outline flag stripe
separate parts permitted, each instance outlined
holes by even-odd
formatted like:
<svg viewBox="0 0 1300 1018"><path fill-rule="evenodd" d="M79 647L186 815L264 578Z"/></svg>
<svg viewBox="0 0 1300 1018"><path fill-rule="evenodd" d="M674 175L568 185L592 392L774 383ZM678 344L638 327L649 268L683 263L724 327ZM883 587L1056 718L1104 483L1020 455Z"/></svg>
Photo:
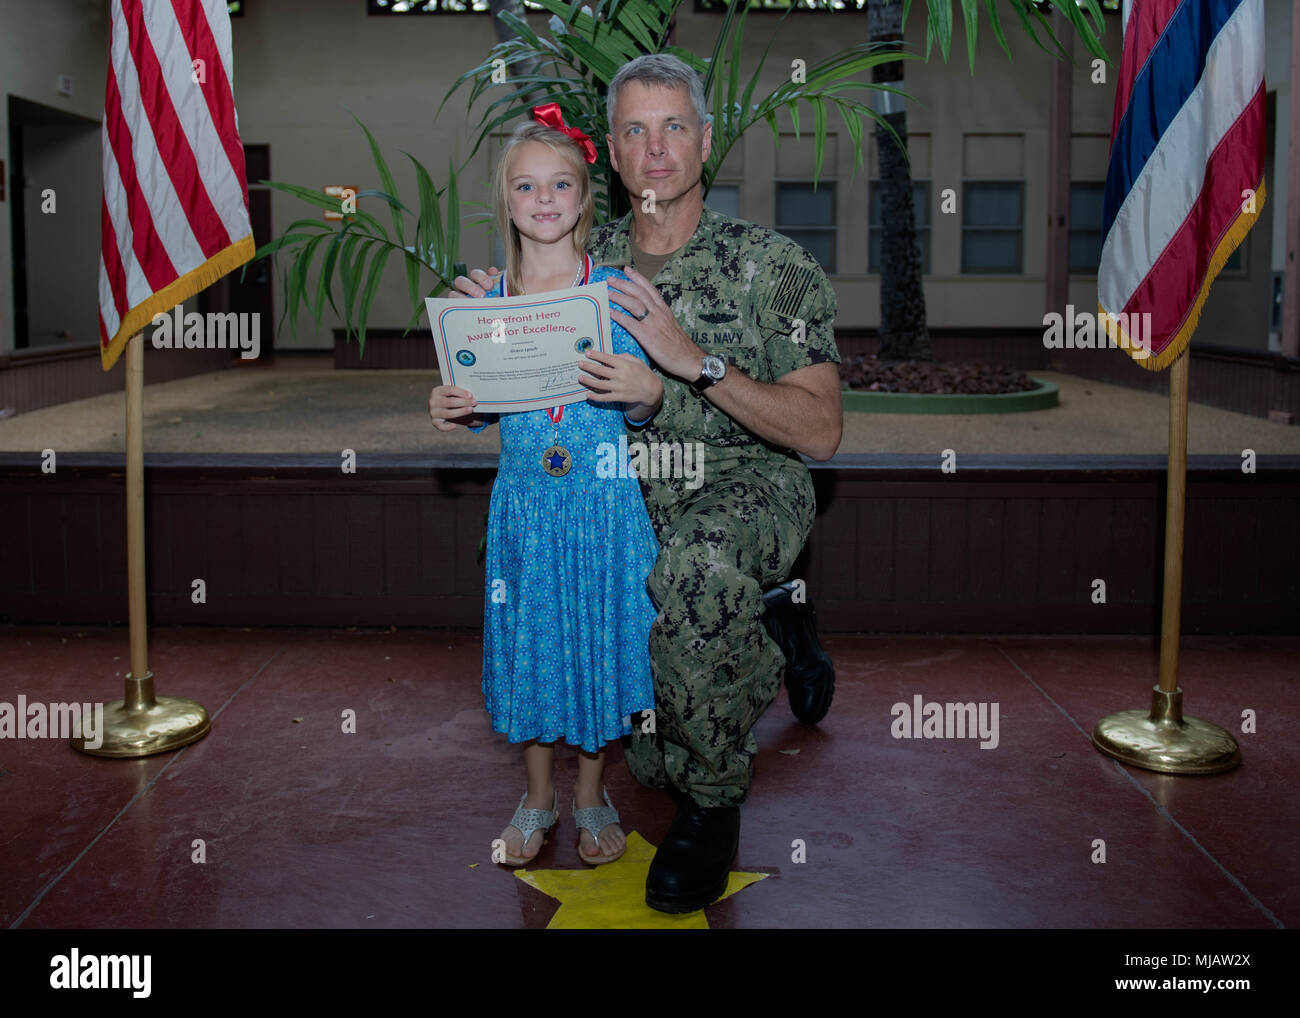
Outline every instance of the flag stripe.
<svg viewBox="0 0 1300 1018"><path fill-rule="evenodd" d="M145 24L139 0L123 0L123 9L130 26L130 49L136 68L145 112L164 167L177 193L181 196L190 228L202 251L204 261L227 247L232 241L214 207L202 180L194 153L176 112L161 65ZM169 5L156 5L168 10ZM191 80L186 74L185 84Z"/></svg>
<svg viewBox="0 0 1300 1018"><path fill-rule="evenodd" d="M126 210L126 224L119 223L119 233L129 245L147 279L150 290L158 290L177 275L174 266L158 235L137 175L129 130L124 116L116 78L110 75L107 83L105 120L112 152L118 168L118 176L125 192Z"/></svg>
<svg viewBox="0 0 1300 1018"><path fill-rule="evenodd" d="M1156 36L1168 0L1134 0L1126 10L1126 28L1105 197L1104 234L1098 277L1098 310L1106 314L1149 315L1150 330L1142 348L1127 347L1138 364L1151 371L1165 368L1185 351L1215 277L1259 216L1264 199L1264 0L1182 0Z"/></svg>
<svg viewBox="0 0 1300 1018"><path fill-rule="evenodd" d="M1262 83L1255 98L1225 135L1207 163L1203 187L1191 211L1122 310L1149 309L1152 313L1152 337L1176 335L1186 322L1201 283L1207 273L1211 258L1242 212L1241 190L1258 187L1257 167L1262 164L1265 139L1263 117L1264 88Z"/></svg>
<svg viewBox="0 0 1300 1018"><path fill-rule="evenodd" d="M207 96L215 91L219 94L225 79L223 67L215 53L201 58L199 36L206 20L195 21L189 34L184 31L174 4L155 0L152 8L154 16L148 27L161 70L161 76L177 118L185 128L201 183L220 222L220 244L223 248L242 226L242 209L246 205L241 172L237 179L229 156L228 141L223 139ZM195 250L192 264L199 264L208 257L208 252ZM184 38L186 45L167 44L173 38ZM181 271L192 267L188 262ZM227 90L227 100L234 101Z"/></svg>
<svg viewBox="0 0 1300 1018"><path fill-rule="evenodd" d="M120 326L120 320L132 304L132 294L137 295L137 300L145 298L152 290L134 250L134 232L128 214L128 200L126 188L109 141L106 116L104 128L103 164L104 172L103 200L107 206L113 230L112 236L102 245L101 256L112 263L115 269L120 272L124 281L124 290L121 303L116 305L110 318Z"/></svg>
<svg viewBox="0 0 1300 1018"><path fill-rule="evenodd" d="M101 358L105 370L112 367L129 337L145 327L157 312L167 311L251 258L255 250L248 215L248 194L234 98L230 24L225 0L110 0L112 16L103 137L103 185L99 279ZM193 60L203 59L203 78L195 82Z"/></svg>
<svg viewBox="0 0 1300 1018"><path fill-rule="evenodd" d="M1133 17L1126 6L1124 14L1123 45L1120 61L1120 76L1117 85L1117 95L1111 131L1112 139L1117 135L1120 121L1130 103L1132 87L1146 60L1172 16L1185 0L1148 0L1139 9L1139 17Z"/></svg>
<svg viewBox="0 0 1300 1018"><path fill-rule="evenodd" d="M239 141L230 72L222 58L222 49L213 31L213 26L202 16L200 0L171 0L175 17L194 26L192 56L204 60L207 71L207 84L200 89L209 110L212 124L217 133L217 138L241 187L244 207L249 205L246 178L246 168L243 148ZM226 32L225 50L230 51L230 39ZM227 222L227 229L232 235L238 231Z"/></svg>
<svg viewBox="0 0 1300 1018"><path fill-rule="evenodd" d="M1182 3L1169 21L1133 83L1124 113L1113 139L1105 192L1102 228L1103 236L1108 231L1121 202L1141 173L1153 153L1155 141L1163 135L1201 82L1210 46L1216 43L1223 28L1242 5L1243 0L1206 0Z"/></svg>
<svg viewBox="0 0 1300 1018"><path fill-rule="evenodd" d="M101 255L102 282L101 287L101 308L105 303L106 295L115 313L113 325L120 319L121 312L128 307L126 280L119 253L118 241L112 222L107 201L101 198L101 225L103 240ZM109 294L104 294L105 283Z"/></svg>
<svg viewBox="0 0 1300 1018"><path fill-rule="evenodd" d="M1207 73L1154 148L1153 153L1127 195L1104 237L1102 259L1106 271L1099 271L1099 297L1108 310L1122 309L1190 214L1201 191L1205 168L1212 154L1258 90L1263 75L1263 53L1251 45L1252 26L1249 17L1237 17L1221 31L1212 48ZM1257 173L1242 187L1253 186Z"/></svg>
<svg viewBox="0 0 1300 1018"><path fill-rule="evenodd" d="M121 240L123 264L126 271L128 306L134 306L175 278L201 254L191 232L180 195L174 189L154 139L130 45L130 27L120 2L114 4L111 87L117 92L121 115L109 124L114 134L113 153L124 150L131 156L127 164L118 163L117 174L124 193L139 192L142 200L135 202L109 201L115 227ZM113 184L107 163L105 169L106 192ZM137 173L136 166L147 169Z"/></svg>

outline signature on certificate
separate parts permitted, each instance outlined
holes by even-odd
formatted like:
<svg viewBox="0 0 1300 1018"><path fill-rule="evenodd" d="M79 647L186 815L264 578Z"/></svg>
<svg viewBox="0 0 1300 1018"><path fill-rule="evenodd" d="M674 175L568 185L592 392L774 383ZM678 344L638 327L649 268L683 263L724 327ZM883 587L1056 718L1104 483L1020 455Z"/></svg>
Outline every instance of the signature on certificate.
<svg viewBox="0 0 1300 1018"><path fill-rule="evenodd" d="M551 391L571 385L573 381L573 376L569 373L563 372L548 374L539 389L544 392Z"/></svg>

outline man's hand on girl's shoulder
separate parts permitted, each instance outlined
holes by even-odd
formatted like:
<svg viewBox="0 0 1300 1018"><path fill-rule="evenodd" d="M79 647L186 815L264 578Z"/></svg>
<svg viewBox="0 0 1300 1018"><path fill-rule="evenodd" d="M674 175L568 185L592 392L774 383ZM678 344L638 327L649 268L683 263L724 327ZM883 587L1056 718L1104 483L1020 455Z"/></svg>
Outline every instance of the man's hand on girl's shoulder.
<svg viewBox="0 0 1300 1018"><path fill-rule="evenodd" d="M454 290L448 293L449 298L469 297L482 298L494 287L496 279L503 271L493 266L486 271L479 269L471 270L469 276L456 276L453 282Z"/></svg>

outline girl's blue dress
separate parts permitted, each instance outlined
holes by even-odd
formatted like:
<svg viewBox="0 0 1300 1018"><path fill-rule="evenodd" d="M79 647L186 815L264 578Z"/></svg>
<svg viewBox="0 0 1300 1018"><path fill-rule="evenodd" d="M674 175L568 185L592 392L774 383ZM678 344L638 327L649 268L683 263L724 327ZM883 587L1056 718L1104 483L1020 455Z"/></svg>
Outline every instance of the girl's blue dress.
<svg viewBox="0 0 1300 1018"><path fill-rule="evenodd" d="M602 476L620 461L619 440L626 435L622 404L583 402L566 405L558 429L558 443L572 455L572 468L559 478L545 473L541 459L556 430L546 410L485 415L485 425L500 420L501 453L490 504L487 538L482 688L494 731L505 733L511 742L562 740L592 753L631 731L627 716L655 707L648 649L649 629L657 614L645 588L659 550L636 477ZM620 325L611 321L613 353L629 353L648 363L638 344ZM602 267L592 270L588 283L624 276L616 270ZM500 280L488 296L501 294Z"/></svg>

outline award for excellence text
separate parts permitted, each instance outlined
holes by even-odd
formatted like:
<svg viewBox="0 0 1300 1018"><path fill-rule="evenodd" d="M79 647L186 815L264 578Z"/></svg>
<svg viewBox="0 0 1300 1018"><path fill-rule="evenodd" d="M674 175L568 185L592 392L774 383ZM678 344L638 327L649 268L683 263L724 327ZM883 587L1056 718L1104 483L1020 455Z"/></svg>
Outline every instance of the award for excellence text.
<svg viewBox="0 0 1300 1018"><path fill-rule="evenodd" d="M608 290L604 281L595 284L523 297L467 299L425 298L443 382L470 391L477 400L477 412L520 412L584 401L589 391L578 382L579 365L589 351L610 351Z"/></svg>

